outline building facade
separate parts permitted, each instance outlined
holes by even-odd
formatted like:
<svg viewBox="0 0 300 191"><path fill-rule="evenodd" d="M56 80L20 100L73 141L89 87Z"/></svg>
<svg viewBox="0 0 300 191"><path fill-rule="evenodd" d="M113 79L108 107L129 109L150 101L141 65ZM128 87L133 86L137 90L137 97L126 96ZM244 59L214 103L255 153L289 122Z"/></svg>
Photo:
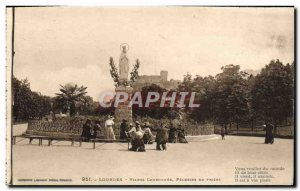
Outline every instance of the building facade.
<svg viewBox="0 0 300 191"><path fill-rule="evenodd" d="M176 89L181 82L180 80L176 80L172 79L168 81L168 71L162 71L161 70L160 75L143 75L139 76L133 86L134 91L141 91L143 87L148 86L149 86L152 84L158 85L159 86L168 90L175 89Z"/></svg>

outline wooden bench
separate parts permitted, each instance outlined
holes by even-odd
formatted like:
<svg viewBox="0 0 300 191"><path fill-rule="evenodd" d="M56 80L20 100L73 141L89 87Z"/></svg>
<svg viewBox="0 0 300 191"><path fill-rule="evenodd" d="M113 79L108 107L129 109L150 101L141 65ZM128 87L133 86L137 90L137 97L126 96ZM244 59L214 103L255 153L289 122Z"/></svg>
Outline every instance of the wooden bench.
<svg viewBox="0 0 300 191"><path fill-rule="evenodd" d="M81 147L84 140L84 138L80 137L60 137L48 136L30 135L14 135L12 141L15 146L16 142L16 138L18 137L23 138L28 138L29 140L29 144L31 144L33 139L37 139L39 140L39 144L37 145L41 146L43 142L43 140L48 140L48 146L51 146L53 140L70 141L71 141L71 146L74 146L75 141L78 141L79 143L79 147ZM89 141L93 143L93 149L97 148L96 147L96 142L103 143L124 142L122 143L128 143L128 148L129 150L130 143L130 139L115 139L117 140L110 139L97 138L93 139L89 139L91 140Z"/></svg>
<svg viewBox="0 0 300 191"><path fill-rule="evenodd" d="M52 141L54 140L67 141L71 141L71 146L74 146L75 141L78 141L79 143L79 147L83 146L82 145L82 143L83 139L80 137L53 137L49 136L51 137L47 137L43 138L48 140L48 146L51 146L52 145Z"/></svg>
<svg viewBox="0 0 300 191"><path fill-rule="evenodd" d="M29 144L31 144L33 139L37 139L39 140L39 144L37 145L41 146L44 138L44 140L48 140L48 146L51 146L53 140L72 141L71 142L71 146L74 146L74 142L77 141L79 142L79 146L83 145L82 144L82 140L84 140L80 137L63 137L47 136L31 135L15 135L12 137L12 141L15 146L16 142L16 138L18 137L23 138L28 138L29 140Z"/></svg>
<svg viewBox="0 0 300 191"><path fill-rule="evenodd" d="M102 143L106 143L121 142L127 142L128 144L128 151L129 149L130 143L130 139L106 139L96 138L94 139L90 139L90 140L93 144L93 149L97 148L96 147L96 142Z"/></svg>
<svg viewBox="0 0 300 191"><path fill-rule="evenodd" d="M12 137L12 141L15 146L16 142L16 138L19 137L24 138L28 138L29 140L29 144L31 144L33 139L37 139L39 140L39 144L37 145L41 146L42 144L43 138L46 138L46 136L32 135L15 135Z"/></svg>

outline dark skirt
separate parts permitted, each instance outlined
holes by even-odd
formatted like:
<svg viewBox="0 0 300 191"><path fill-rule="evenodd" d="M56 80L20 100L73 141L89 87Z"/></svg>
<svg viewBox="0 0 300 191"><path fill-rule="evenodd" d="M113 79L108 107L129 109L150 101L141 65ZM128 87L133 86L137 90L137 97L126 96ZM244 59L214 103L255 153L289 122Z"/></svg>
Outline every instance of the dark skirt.
<svg viewBox="0 0 300 191"><path fill-rule="evenodd" d="M91 137L90 129L88 128L84 128L82 133L81 136L83 139L83 141L89 141Z"/></svg>
<svg viewBox="0 0 300 191"><path fill-rule="evenodd" d="M179 143L188 143L188 142L185 137L184 132L180 131L178 133L178 139Z"/></svg>
<svg viewBox="0 0 300 191"><path fill-rule="evenodd" d="M145 151L145 147L144 142L142 139L135 139L131 141L132 146L131 150L135 151L139 151L141 152Z"/></svg>
<svg viewBox="0 0 300 191"><path fill-rule="evenodd" d="M162 129L158 129L157 131L156 140L154 140L158 143L163 144L167 142L168 142L168 130L165 128L160 128Z"/></svg>
<svg viewBox="0 0 300 191"><path fill-rule="evenodd" d="M265 137L265 142L266 144L270 143L273 144L274 142L274 137L273 133L267 133Z"/></svg>
<svg viewBox="0 0 300 191"><path fill-rule="evenodd" d="M153 143L152 138L149 134L144 134L143 136L143 140L144 144L152 144Z"/></svg>
<svg viewBox="0 0 300 191"><path fill-rule="evenodd" d="M169 132L168 141L170 143L176 143L176 135L177 137L176 133L177 134L176 130L171 129Z"/></svg>
<svg viewBox="0 0 300 191"><path fill-rule="evenodd" d="M127 135L125 131L121 130L120 133L120 139L127 139L128 138Z"/></svg>

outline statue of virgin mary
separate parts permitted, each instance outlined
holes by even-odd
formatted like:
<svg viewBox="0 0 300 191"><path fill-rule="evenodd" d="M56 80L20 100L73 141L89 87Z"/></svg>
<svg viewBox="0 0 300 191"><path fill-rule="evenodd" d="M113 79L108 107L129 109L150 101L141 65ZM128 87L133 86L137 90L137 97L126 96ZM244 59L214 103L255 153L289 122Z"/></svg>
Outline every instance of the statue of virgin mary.
<svg viewBox="0 0 300 191"><path fill-rule="evenodd" d="M122 47L122 51L119 59L119 75L121 80L126 80L128 79L129 67L129 59L128 59L126 54L127 50L125 45L120 46Z"/></svg>

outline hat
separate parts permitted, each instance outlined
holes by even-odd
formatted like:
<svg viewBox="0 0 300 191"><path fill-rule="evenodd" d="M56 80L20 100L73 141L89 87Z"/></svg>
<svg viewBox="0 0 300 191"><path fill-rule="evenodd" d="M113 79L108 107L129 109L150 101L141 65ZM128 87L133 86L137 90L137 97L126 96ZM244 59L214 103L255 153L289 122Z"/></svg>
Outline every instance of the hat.
<svg viewBox="0 0 300 191"><path fill-rule="evenodd" d="M140 122L139 121L135 121L135 123L140 125Z"/></svg>
<svg viewBox="0 0 300 191"><path fill-rule="evenodd" d="M126 119L122 119L123 122L127 122L127 120Z"/></svg>
<svg viewBox="0 0 300 191"><path fill-rule="evenodd" d="M132 122L131 124L130 122L129 126L133 126Z"/></svg>
<svg viewBox="0 0 300 191"><path fill-rule="evenodd" d="M150 123L149 122L145 122L144 125L145 126L149 127L150 125Z"/></svg>

